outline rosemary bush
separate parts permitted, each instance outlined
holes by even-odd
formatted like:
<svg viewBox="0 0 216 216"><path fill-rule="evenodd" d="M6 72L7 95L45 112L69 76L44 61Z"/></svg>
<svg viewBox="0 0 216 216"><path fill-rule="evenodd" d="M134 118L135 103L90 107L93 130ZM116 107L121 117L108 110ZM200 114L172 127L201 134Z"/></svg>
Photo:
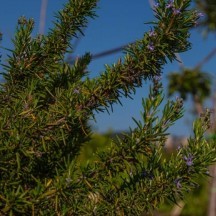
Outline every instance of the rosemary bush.
<svg viewBox="0 0 216 216"><path fill-rule="evenodd" d="M73 65L68 64L64 57L71 48L70 40L76 36L87 23L89 18L94 18L97 0L69 0L62 10L57 13L53 29L46 35L31 36L35 21L21 17L18 21L17 29L13 41L14 46L2 73L4 80L0 89L0 215L141 215L154 209L166 198L174 202L183 197L185 193L196 187L196 179L203 175L208 175L208 166L215 161L215 150L214 143L206 140L204 134L210 124L210 114L208 110L198 119L194 123L194 135L189 138L187 147L180 147L170 159L163 158L164 144L168 135L167 129L183 116L183 104L181 99L167 101L164 107L159 106L164 99L162 85L160 81L164 64L176 60L175 53L184 52L191 48L188 41L190 28L195 26L200 14L195 11L189 9L190 0L180 0L172 1L160 0L154 5L155 18L150 31L134 44L127 47L124 59L120 59L116 64L106 66L104 71L100 76L90 79L88 75L87 67L91 60L91 54L87 53L75 61ZM78 158L81 147L91 138L91 128L88 123L89 119L94 118L94 111L101 112L111 109L114 103L120 103L121 97L132 97L137 87L141 87L144 80L152 81L148 98L143 99L142 121L136 121L137 127L121 138L113 140L110 149L98 152L96 160L84 166L79 165Z"/></svg>

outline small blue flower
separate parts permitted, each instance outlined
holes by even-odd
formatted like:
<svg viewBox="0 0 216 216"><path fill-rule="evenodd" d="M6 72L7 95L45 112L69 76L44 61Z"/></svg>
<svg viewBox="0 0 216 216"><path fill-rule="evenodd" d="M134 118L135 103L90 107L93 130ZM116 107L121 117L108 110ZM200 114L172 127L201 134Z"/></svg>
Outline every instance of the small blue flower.
<svg viewBox="0 0 216 216"><path fill-rule="evenodd" d="M81 92L77 89L74 89L73 93L78 94Z"/></svg>
<svg viewBox="0 0 216 216"><path fill-rule="evenodd" d="M148 45L147 44L147 48L151 51L153 51L155 48L152 42Z"/></svg>
<svg viewBox="0 0 216 216"><path fill-rule="evenodd" d="M183 188L182 187L181 183L180 180L181 182L180 178L176 179L174 182L176 185L177 189Z"/></svg>
<svg viewBox="0 0 216 216"><path fill-rule="evenodd" d="M184 160L185 160L187 166L189 167L193 165L193 157L194 159L193 155L189 154L188 156L184 156Z"/></svg>
<svg viewBox="0 0 216 216"><path fill-rule="evenodd" d="M181 13L180 9L177 9L173 8L173 14L176 15L180 14Z"/></svg>
<svg viewBox="0 0 216 216"><path fill-rule="evenodd" d="M162 76L160 75L156 75L155 77L154 75L154 80L158 82L162 80Z"/></svg>
<svg viewBox="0 0 216 216"><path fill-rule="evenodd" d="M174 0L170 0L166 6L166 8L172 8L174 5Z"/></svg>
<svg viewBox="0 0 216 216"><path fill-rule="evenodd" d="M152 37L156 36L156 32L152 30L150 30L149 35L151 37Z"/></svg>
<svg viewBox="0 0 216 216"><path fill-rule="evenodd" d="M159 3L156 3L152 6L155 8L159 7Z"/></svg>
<svg viewBox="0 0 216 216"><path fill-rule="evenodd" d="M170 8L174 6L172 4L168 4L166 7L166 8Z"/></svg>
<svg viewBox="0 0 216 216"><path fill-rule="evenodd" d="M204 16L204 14L200 12L200 13L197 14L199 18Z"/></svg>

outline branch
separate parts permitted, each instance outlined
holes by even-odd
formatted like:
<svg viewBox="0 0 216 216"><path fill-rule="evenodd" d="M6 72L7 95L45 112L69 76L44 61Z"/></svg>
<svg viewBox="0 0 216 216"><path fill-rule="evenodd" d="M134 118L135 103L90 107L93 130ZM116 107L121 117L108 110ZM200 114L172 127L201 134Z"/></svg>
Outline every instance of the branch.
<svg viewBox="0 0 216 216"><path fill-rule="evenodd" d="M54 22L55 26L54 29L52 29L48 35L47 40L45 43L45 47L44 48L48 53L52 53L58 57L62 57L63 54L65 54L67 48L70 47L70 42L72 38L73 37L77 37L78 32L82 34L82 29L86 27L88 22L88 17L93 18L95 17L95 14L93 10L96 6L97 0L70 0L65 6L63 10L59 12L56 16L57 20Z"/></svg>
<svg viewBox="0 0 216 216"><path fill-rule="evenodd" d="M14 43L15 51L10 58L9 65L5 65L6 71L9 71L9 74L4 74L4 78L8 81L8 85L11 86L11 83L16 84L18 89L26 88L25 83L30 80L35 78L40 80L45 77L49 78L50 74L55 72L60 63L64 57L64 55L67 51L68 47L70 47L70 42L73 37L76 37L78 32L81 32L81 29L87 25L89 17L93 18L95 14L93 10L96 6L97 0L71 0L63 7L65 8L56 15L56 22L54 23L54 27L48 34L48 36L39 36L35 38L31 38L31 33L33 29L34 25L33 20L28 20L23 17L20 17L15 38L13 41ZM48 70L46 65L52 65L52 70Z"/></svg>
<svg viewBox="0 0 216 216"><path fill-rule="evenodd" d="M184 52L190 48L190 44L187 40L189 36L189 30L195 23L198 18L196 13L186 10L189 1L187 1L178 6L180 11L177 15L176 13L164 5L155 9L156 13L155 15L159 20L155 25L154 29L144 35L143 39L131 45L126 49L127 53L124 60L120 59L117 63L111 66L106 66L106 70L101 76L91 80L87 79L83 84L80 90L82 101L76 105L83 111L92 112L92 110L101 111L106 109L114 103L119 102L121 96L130 97L130 94L135 91L135 87L141 87L143 80L151 79L152 77L160 75L164 64L166 64L168 58L171 62L176 59L175 53Z"/></svg>

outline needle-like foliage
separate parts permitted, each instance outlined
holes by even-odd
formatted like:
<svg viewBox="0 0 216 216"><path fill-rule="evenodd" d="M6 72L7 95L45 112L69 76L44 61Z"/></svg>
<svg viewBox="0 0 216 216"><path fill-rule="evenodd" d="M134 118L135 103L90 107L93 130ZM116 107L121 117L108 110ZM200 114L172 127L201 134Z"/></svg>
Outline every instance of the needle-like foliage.
<svg viewBox="0 0 216 216"><path fill-rule="evenodd" d="M72 49L70 42L87 24L89 18L94 18L97 0L69 0L62 10L57 14L53 29L46 35L31 36L35 21L21 17L18 22L16 33L13 40L14 48L11 52L2 74L4 79L0 91L0 215L137 215L141 215L154 209L165 199L175 202L196 185L196 178L206 174L208 167L215 159L215 149L213 143L205 140L204 134L209 126L209 110L194 123L194 134L188 141L188 145L179 149L173 156L168 159L163 156L164 144L168 135L168 130L183 114L183 107L182 100L168 101L162 108L163 90L159 78L162 74L163 65L170 61L176 60L175 53L187 51L190 47L188 40L190 36L189 29L195 25L200 15L189 9L190 0L179 0L173 1L159 0L154 7L156 20L152 24L151 31L144 34L143 38L128 47L124 58L111 65L106 65L104 72L99 76L90 80L87 68L92 56L88 53L78 59L73 65L69 65L64 59L65 54ZM117 140L113 140L110 149L98 152L96 160L81 167L77 158L84 143L91 138L91 129L87 121L94 117L94 111L100 112L111 109L114 103L120 103L121 97L132 97L137 87L141 87L145 80L153 81L149 96L143 100L142 120L136 121L137 127L127 134Z"/></svg>

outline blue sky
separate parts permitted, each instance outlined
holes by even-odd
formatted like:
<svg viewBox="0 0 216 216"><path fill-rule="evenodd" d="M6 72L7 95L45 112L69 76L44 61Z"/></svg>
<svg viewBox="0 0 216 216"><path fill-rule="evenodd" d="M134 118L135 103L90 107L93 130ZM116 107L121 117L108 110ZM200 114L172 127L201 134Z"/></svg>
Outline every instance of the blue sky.
<svg viewBox="0 0 216 216"><path fill-rule="evenodd" d="M150 29L150 26L143 23L154 20L153 14L148 0L100 0L97 11L98 17L94 20L90 20L89 26L85 31L85 36L80 41L78 46L75 51L74 55L78 56L84 54L87 50L93 54L126 44L142 37L144 33ZM39 27L41 0L21 0L17 1L11 0L1 1L0 16L0 30L3 34L3 40L1 43L2 47L12 48L11 38L13 37L15 31L17 20L21 15L35 20L35 29L34 34L39 33ZM93 123L95 130L100 132L104 132L111 128L114 130L125 130L135 126L131 117L140 118L140 112L142 108L141 103L142 98L148 94L148 83L144 83L143 87L137 90L134 100L126 99L122 100L123 106L117 105L114 106L114 113L109 114L103 113L96 115L97 123ZM190 40L193 44L192 50L180 55L185 66L192 67L196 65L198 61L202 60L216 45L216 35L210 35L204 40L200 30L192 30ZM96 76L104 70L104 64L113 64L123 53L118 53L113 55L109 56L93 61L89 67L92 76ZM56 19L53 17L54 13L61 9L63 4L67 2L66 0L48 0L45 30L45 34L52 25L52 21ZM187 122L191 120L190 114L191 102L185 103L187 118L178 121L176 125L170 131L180 135L190 133L191 124L189 127ZM165 66L163 73L163 81L165 87L167 84L166 75L172 71L177 71L179 68L178 62L174 62ZM215 82L216 75L213 74L216 72L216 56L203 66L203 70L212 73ZM3 63L6 58L6 51L1 49ZM206 104L210 107L210 102Z"/></svg>

